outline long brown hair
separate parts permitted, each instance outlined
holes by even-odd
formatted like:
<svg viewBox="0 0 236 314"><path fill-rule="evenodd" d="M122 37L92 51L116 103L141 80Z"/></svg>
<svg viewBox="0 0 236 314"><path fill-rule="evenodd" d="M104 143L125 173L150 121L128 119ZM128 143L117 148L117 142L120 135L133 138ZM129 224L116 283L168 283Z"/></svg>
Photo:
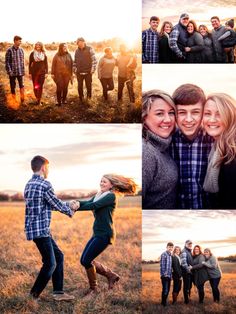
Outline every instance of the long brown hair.
<svg viewBox="0 0 236 314"><path fill-rule="evenodd" d="M137 185L134 181L133 179L120 175L114 174L106 174L102 176L104 177L110 181L113 186L113 189L111 189L115 192L118 192L124 194L134 194L136 193Z"/></svg>
<svg viewBox="0 0 236 314"><path fill-rule="evenodd" d="M159 36L160 34L160 38L161 37L165 35L164 29L167 24L169 24L171 28L172 31L173 27L173 24L172 23L168 21L164 21L161 28L160 32Z"/></svg>

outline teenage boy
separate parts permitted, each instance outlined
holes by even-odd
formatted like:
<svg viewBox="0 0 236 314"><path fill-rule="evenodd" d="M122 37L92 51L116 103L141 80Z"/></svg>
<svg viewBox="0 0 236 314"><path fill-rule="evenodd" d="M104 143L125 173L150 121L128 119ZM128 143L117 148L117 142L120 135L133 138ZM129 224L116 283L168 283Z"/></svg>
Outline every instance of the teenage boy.
<svg viewBox="0 0 236 314"><path fill-rule="evenodd" d="M7 49L5 57L5 65L6 71L9 76L11 91L12 97L15 101L16 97L15 89L16 87L16 81L17 79L20 89L20 95L21 103L25 102L24 101L24 89L23 78L25 74L24 53L23 49L20 46L22 42L22 38L19 36L15 36L14 38L14 42L13 46Z"/></svg>
<svg viewBox="0 0 236 314"><path fill-rule="evenodd" d="M203 189L203 185L207 169L208 161L208 156L212 146L213 140L210 136L205 134L201 126L204 105L206 100L205 94L201 88L192 84L184 84L177 88L174 92L172 96L177 108L177 119L178 129L173 136L171 147L171 153L179 169L179 177L177 203L177 208L184 209L198 209L207 208L209 205L208 194Z"/></svg>
<svg viewBox="0 0 236 314"><path fill-rule="evenodd" d="M167 244L166 251L161 254L160 267L160 273L162 285L162 297L161 304L164 306L166 306L166 302L168 297L172 275L172 256L171 254L173 250L174 245L172 242L168 242Z"/></svg>
<svg viewBox="0 0 236 314"><path fill-rule="evenodd" d="M63 254L57 245L50 232L51 210L57 210L71 217L72 217L74 212L78 207L75 201L67 202L63 202L55 196L51 183L45 180L47 178L49 170L49 163L47 159L41 156L35 156L31 162L31 167L33 172L33 176L28 182L25 187L24 196L26 204L25 219L25 231L27 240L33 240L37 247L42 257L43 265L33 286L30 293L32 298L37 299L46 286L49 280L52 278L53 290L53 298L57 301L68 300L73 300L74 296L64 293L63 288L63 262L64 258Z"/></svg>
<svg viewBox="0 0 236 314"><path fill-rule="evenodd" d="M214 59L216 63L226 63L227 61L227 55L222 45L221 41L219 41L219 38L227 31L225 27L221 25L220 20L218 16L213 16L211 19L211 23L213 28L212 33L212 38L214 54Z"/></svg>
<svg viewBox="0 0 236 314"><path fill-rule="evenodd" d="M192 264L193 266L192 247L192 241L190 240L186 240L184 249L182 251L180 257L181 261L181 265L183 280L183 288L184 300L185 304L188 304L189 303L189 299L191 294L191 290L193 281L193 276L191 272Z"/></svg>
<svg viewBox="0 0 236 314"><path fill-rule="evenodd" d="M158 63L159 61L159 35L157 31L157 30L160 20L157 16L152 16L149 23L150 27L149 29L143 31L142 34L142 63Z"/></svg>

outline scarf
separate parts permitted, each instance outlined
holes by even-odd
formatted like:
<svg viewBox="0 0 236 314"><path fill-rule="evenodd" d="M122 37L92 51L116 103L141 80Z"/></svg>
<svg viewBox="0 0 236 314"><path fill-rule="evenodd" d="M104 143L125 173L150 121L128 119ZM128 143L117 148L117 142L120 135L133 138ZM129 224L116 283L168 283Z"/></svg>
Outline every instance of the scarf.
<svg viewBox="0 0 236 314"><path fill-rule="evenodd" d="M45 57L45 53L43 52L39 52L35 50L34 51L34 60L37 62L44 61Z"/></svg>
<svg viewBox="0 0 236 314"><path fill-rule="evenodd" d="M107 191L102 193L100 190L95 196L93 200L93 202L95 202L101 199L110 193L111 193L111 191Z"/></svg>
<svg viewBox="0 0 236 314"><path fill-rule="evenodd" d="M207 171L204 182L203 187L203 189L207 192L213 193L217 193L219 190L218 180L220 169L220 167L215 165L215 163L218 159L219 158L219 154L215 147L215 145L213 145L208 158L208 164Z"/></svg>

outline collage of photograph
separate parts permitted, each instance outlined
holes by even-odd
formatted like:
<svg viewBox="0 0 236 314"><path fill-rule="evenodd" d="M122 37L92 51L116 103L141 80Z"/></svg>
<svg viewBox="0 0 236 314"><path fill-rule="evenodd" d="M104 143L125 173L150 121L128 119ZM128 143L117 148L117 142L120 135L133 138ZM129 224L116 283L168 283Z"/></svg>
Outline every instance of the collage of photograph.
<svg viewBox="0 0 236 314"><path fill-rule="evenodd" d="M28 0L3 1L1 5L0 36L0 314L7 314L205 314L235 314L236 307L236 192L236 25L236 0L210 0L104 0L85 2L52 0L33 3Z"/></svg>

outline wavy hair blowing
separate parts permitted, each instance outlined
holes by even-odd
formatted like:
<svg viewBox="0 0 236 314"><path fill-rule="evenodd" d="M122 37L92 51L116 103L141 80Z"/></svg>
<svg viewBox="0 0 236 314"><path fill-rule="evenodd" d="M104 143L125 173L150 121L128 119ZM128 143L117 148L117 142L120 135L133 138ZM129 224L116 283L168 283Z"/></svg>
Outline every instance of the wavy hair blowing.
<svg viewBox="0 0 236 314"><path fill-rule="evenodd" d="M134 181L133 179L120 175L114 174L106 174L102 176L104 177L110 181L113 186L113 190L114 192L118 192L122 194L134 194L136 193L137 185Z"/></svg>
<svg viewBox="0 0 236 314"><path fill-rule="evenodd" d="M216 163L217 166L220 166L223 161L226 165L236 158L236 100L227 94L223 93L215 93L211 94L207 97L207 100L212 100L216 105L220 115L222 122L224 125L224 129L216 143L216 148L218 151L220 156Z"/></svg>

